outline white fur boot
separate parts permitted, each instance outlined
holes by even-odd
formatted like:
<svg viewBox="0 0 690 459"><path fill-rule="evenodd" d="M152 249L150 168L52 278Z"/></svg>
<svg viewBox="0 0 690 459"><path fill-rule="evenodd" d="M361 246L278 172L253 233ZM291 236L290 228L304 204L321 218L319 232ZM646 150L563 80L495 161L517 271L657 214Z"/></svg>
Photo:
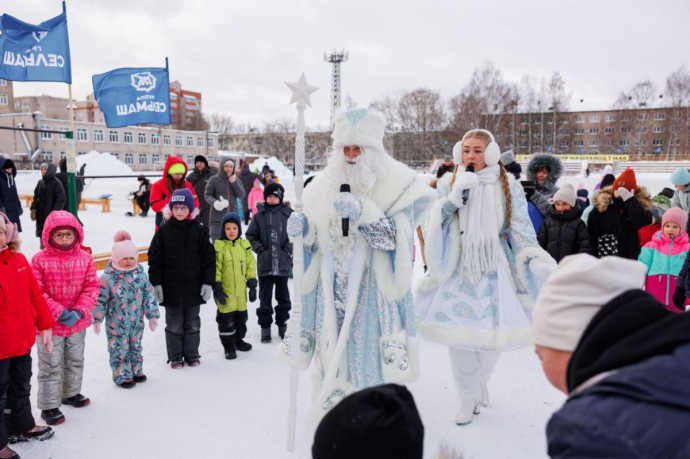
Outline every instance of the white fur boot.
<svg viewBox="0 0 690 459"><path fill-rule="evenodd" d="M487 384L485 383L481 383L480 390L481 391L480 398L479 402L481 406L485 407L489 407L490 402Z"/></svg>
<svg viewBox="0 0 690 459"><path fill-rule="evenodd" d="M458 425L466 425L472 422L474 415L479 414L479 402L472 399L464 398L464 397L460 399L460 405L458 411L456 415L455 423Z"/></svg>

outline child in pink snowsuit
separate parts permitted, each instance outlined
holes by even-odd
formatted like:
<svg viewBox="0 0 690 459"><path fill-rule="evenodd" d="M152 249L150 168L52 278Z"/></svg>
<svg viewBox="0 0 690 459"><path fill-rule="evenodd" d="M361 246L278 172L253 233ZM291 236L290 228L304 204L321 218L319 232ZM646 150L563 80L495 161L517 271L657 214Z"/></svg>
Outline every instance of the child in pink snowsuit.
<svg viewBox="0 0 690 459"><path fill-rule="evenodd" d="M34 255L31 265L39 287L43 293L55 324L52 330L53 352L49 353L40 338L36 340L38 353L38 408L42 410L41 417L50 425L62 423L66 419L59 408L63 404L79 408L89 405L90 400L81 394L84 360L85 333L91 322L91 311L96 304L100 287L92 256L81 248L85 236L82 227L76 218L67 211L53 211L48 215L42 233L42 241L45 248Z"/></svg>
<svg viewBox="0 0 690 459"><path fill-rule="evenodd" d="M258 178L254 180L253 187L248 195L248 205L251 212L252 219L257 212L257 204L264 202L263 190L261 184L261 182Z"/></svg>

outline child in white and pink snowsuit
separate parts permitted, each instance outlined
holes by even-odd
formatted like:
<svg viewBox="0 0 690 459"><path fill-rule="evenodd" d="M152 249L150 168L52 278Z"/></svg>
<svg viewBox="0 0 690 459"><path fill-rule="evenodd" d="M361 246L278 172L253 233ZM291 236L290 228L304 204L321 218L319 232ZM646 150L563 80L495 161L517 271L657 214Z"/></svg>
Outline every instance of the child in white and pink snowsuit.
<svg viewBox="0 0 690 459"><path fill-rule="evenodd" d="M252 218L256 215L257 211L257 204L264 202L263 188L262 187L261 182L258 178L253 181L253 186L248 195L248 206L251 213Z"/></svg>

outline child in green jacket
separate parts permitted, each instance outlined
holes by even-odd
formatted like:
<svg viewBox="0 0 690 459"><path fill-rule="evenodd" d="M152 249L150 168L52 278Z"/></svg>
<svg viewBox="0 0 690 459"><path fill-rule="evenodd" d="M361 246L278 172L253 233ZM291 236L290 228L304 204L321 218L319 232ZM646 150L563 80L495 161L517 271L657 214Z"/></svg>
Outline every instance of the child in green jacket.
<svg viewBox="0 0 690 459"><path fill-rule="evenodd" d="M227 213L221 218L220 229L220 237L214 243L216 254L216 272L214 290L214 295L218 308L216 320L218 324L220 340L224 348L226 359L231 360L237 357L236 350L245 352L251 350L252 345L244 341L247 330L246 324L248 319L246 289L249 288L249 302L255 302L257 294L256 264L250 243L242 238L241 217L235 213Z"/></svg>

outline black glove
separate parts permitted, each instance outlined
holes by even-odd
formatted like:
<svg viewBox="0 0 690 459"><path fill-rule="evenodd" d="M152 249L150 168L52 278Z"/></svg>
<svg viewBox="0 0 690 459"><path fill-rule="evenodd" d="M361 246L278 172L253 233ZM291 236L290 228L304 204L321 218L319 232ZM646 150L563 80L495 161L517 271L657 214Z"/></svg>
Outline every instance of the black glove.
<svg viewBox="0 0 690 459"><path fill-rule="evenodd" d="M253 279L247 279L246 286L247 284L247 288L256 288L257 286L257 279L255 278L251 278Z"/></svg>
<svg viewBox="0 0 690 459"><path fill-rule="evenodd" d="M213 287L214 300L219 304L221 305L225 305L227 300L227 296L223 290L222 283L223 282L216 282Z"/></svg>
<svg viewBox="0 0 690 459"><path fill-rule="evenodd" d="M251 287L253 288L249 288L249 301L252 302L256 301L257 297L257 291L256 287Z"/></svg>
<svg viewBox="0 0 690 459"><path fill-rule="evenodd" d="M681 287L676 287L675 291L672 298L673 303L676 307L682 311L685 311L686 290Z"/></svg>

